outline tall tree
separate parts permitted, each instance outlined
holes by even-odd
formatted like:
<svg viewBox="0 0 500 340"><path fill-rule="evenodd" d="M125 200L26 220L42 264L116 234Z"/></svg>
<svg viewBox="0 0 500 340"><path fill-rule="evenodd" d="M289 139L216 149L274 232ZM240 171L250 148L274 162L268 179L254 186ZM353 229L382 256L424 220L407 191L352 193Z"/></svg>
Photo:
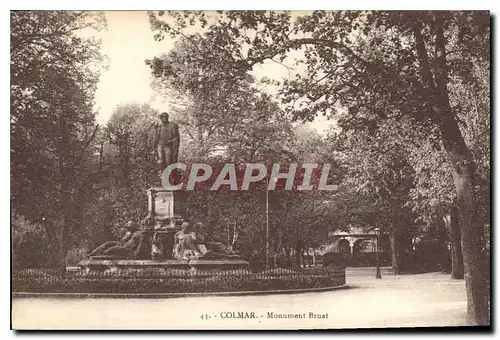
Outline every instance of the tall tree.
<svg viewBox="0 0 500 340"><path fill-rule="evenodd" d="M375 129L383 121L397 119L405 115L411 117L431 134L436 134L448 157L456 193L462 235L469 320L472 324L489 324L487 272L483 250L483 229L475 224L476 197L474 193L476 165L460 129L456 112L451 106L449 84L459 63L465 71L476 62L489 62L489 14L485 12L330 12L320 11L293 17L288 12L234 11L219 14L210 22L204 13L170 13L176 19L173 26L161 20L161 13L151 15L151 24L158 39L166 33L176 36L190 23L206 26L205 36L215 50L227 50L226 59L216 61L217 65L224 64L225 73L230 68L233 75L249 71L255 65L274 58L284 61L291 50L302 50L303 56L299 62L305 64L307 72L283 83L282 95L297 119L309 120L320 113L330 115L339 113L339 108L348 108L348 114L338 123L344 127L359 123ZM462 53L452 54L457 47Z"/></svg>
<svg viewBox="0 0 500 340"><path fill-rule="evenodd" d="M279 131L290 132L290 127L279 121L281 110L270 97L255 88L253 77L242 73L232 73L230 68L227 73L221 73L222 64L216 63L229 57L228 52L224 50L209 50L214 45L199 36L180 39L169 53L146 61L154 75L153 86L160 93L169 97L174 104L173 111L176 119L180 124L185 140L183 150L185 158L202 161L222 152L245 152L247 160L255 158L264 145L260 145L259 140L266 132L275 134ZM244 149L231 150L238 146Z"/></svg>
<svg viewBox="0 0 500 340"><path fill-rule="evenodd" d="M42 225L55 249L52 263L63 265L67 248L74 240L73 235L80 226L80 200L84 197L81 193L88 178L86 174L94 151L93 140L97 130L94 120L93 98L101 63L98 42L82 35L84 29L100 29L104 23L101 16L84 12L28 11L12 11L11 16L11 160L12 200L15 211L29 220Z"/></svg>
<svg viewBox="0 0 500 340"><path fill-rule="evenodd" d="M119 104L114 110L105 128L100 136L101 155L99 176L96 180L94 194L94 203L89 205L89 210L93 212L89 225L95 225L91 233L94 244L102 243L103 239L118 233L123 225L128 221L132 220L138 223L147 213L146 189L150 187L156 177L154 157L152 153L153 149L154 127L158 120L158 111L145 104ZM110 231L104 233L98 232L106 229Z"/></svg>
<svg viewBox="0 0 500 340"><path fill-rule="evenodd" d="M353 185L353 190L363 195L375 198L377 203L378 211L376 219L386 221L382 230L389 235L392 253L392 265L395 275L400 274L402 270L402 262L405 250L405 246L411 238L412 233L411 212L406 206L413 183L415 174L406 156L407 150L403 139L398 139L400 131L395 123L392 127L382 126L375 132L362 131L356 131L356 133L344 133L344 139L337 138L337 149L342 152L342 158L345 163L344 167L349 169L348 179Z"/></svg>

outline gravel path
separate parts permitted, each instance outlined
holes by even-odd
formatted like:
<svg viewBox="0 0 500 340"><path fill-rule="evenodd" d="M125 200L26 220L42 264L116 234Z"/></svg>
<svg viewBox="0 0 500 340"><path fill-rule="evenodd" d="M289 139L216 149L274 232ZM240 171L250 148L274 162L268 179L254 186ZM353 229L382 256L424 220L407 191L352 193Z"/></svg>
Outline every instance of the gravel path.
<svg viewBox="0 0 500 340"><path fill-rule="evenodd" d="M347 270L347 282L350 288L327 292L261 296L197 297L161 299L109 299L101 298L91 299L69 298L56 299L36 298L14 298L12 304L12 325L14 329L234 329L292 329L339 328L406 327L446 326L466 325L466 304L465 285L463 280L451 280L448 275L436 273L396 276L385 275L382 280L376 280L370 269L363 273Z"/></svg>

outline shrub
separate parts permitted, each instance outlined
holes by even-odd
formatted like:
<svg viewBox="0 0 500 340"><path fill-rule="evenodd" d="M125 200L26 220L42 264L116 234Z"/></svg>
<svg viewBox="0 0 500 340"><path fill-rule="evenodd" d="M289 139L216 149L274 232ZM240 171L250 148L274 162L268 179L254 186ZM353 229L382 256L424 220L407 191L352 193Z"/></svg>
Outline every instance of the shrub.
<svg viewBox="0 0 500 340"><path fill-rule="evenodd" d="M17 269L28 268L37 268L46 266L50 260L48 254L50 253L47 248L50 243L44 232L41 225L32 222L20 215L15 215L12 221L12 241L13 267Z"/></svg>

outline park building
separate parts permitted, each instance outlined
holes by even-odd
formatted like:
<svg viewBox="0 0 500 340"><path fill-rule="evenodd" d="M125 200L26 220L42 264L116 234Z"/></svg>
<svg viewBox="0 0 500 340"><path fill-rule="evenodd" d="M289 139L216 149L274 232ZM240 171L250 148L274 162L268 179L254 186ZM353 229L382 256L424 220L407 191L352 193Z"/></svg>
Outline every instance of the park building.
<svg viewBox="0 0 500 340"><path fill-rule="evenodd" d="M377 235L374 228L369 229L358 227L351 227L347 230L340 230L329 232L328 237L328 241L324 244L314 249L312 248L307 249L304 253L304 263L318 264L322 263L323 256L328 253L335 253L342 254L346 260L347 267L364 267L376 265L376 255ZM390 242L388 236L383 234L379 236L379 260L381 266L391 266L391 253Z"/></svg>

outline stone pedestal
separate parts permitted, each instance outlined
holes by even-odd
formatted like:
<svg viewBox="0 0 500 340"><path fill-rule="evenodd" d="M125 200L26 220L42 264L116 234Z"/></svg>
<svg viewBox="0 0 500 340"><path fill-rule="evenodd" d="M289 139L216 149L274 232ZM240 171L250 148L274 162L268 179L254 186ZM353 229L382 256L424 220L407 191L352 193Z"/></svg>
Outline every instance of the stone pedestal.
<svg viewBox="0 0 500 340"><path fill-rule="evenodd" d="M181 229L177 227L168 228L159 230L147 230L144 234L150 246L150 255L151 259L160 259L164 260L173 259L173 250L175 242L174 238L176 233ZM161 250L161 254L158 258L154 257L151 251L152 247L152 241L154 234L158 238L157 243Z"/></svg>
<svg viewBox="0 0 500 340"><path fill-rule="evenodd" d="M195 272L200 273L204 273L216 271L220 271L240 269L246 269L249 267L249 263L242 259L219 259L217 260L195 259L189 261L189 265Z"/></svg>
<svg viewBox="0 0 500 340"><path fill-rule="evenodd" d="M162 187L153 187L147 190L148 202L148 214L158 220L164 220L168 218L172 219L174 217L180 217L185 215L185 207L184 192L180 190L174 191L167 190Z"/></svg>
<svg viewBox="0 0 500 340"><path fill-rule="evenodd" d="M158 221L169 219L171 223L155 223L154 229L144 229L140 231L143 237L143 242L140 246L140 253L134 255L134 260L121 257L95 256L79 263L80 267L88 273L97 272L122 273L141 273L146 274L150 270L153 274L161 273L166 275L179 273L179 270L185 274L205 275L217 272L227 272L235 269L241 273L248 271L248 262L236 255L232 256L223 245L217 242L207 242L207 246L210 245L211 249L204 257L187 260L177 260L173 258L173 252L175 241L175 234L180 231L183 218L186 218L186 208L185 191L180 190L174 191L166 189L156 183L147 191L149 216Z"/></svg>
<svg viewBox="0 0 500 340"><path fill-rule="evenodd" d="M93 259L83 260L78 264L86 273L90 274L94 272L115 273L124 273L132 271L135 271L139 273L154 269L164 271L168 269L177 270L191 270L187 260L164 260L160 261L154 260L140 260L118 259Z"/></svg>
<svg viewBox="0 0 500 340"><path fill-rule="evenodd" d="M80 261L79 265L86 273L90 274L94 272L115 273L126 273L132 271L140 273L144 273L148 270L156 270L160 273L168 275L170 270L174 270L173 274L178 273L183 270L193 274L204 275L223 271L238 270L248 270L248 262L240 259L205 260L201 259L195 260L176 260L172 259L160 260L138 260L122 259L107 257L99 257Z"/></svg>

